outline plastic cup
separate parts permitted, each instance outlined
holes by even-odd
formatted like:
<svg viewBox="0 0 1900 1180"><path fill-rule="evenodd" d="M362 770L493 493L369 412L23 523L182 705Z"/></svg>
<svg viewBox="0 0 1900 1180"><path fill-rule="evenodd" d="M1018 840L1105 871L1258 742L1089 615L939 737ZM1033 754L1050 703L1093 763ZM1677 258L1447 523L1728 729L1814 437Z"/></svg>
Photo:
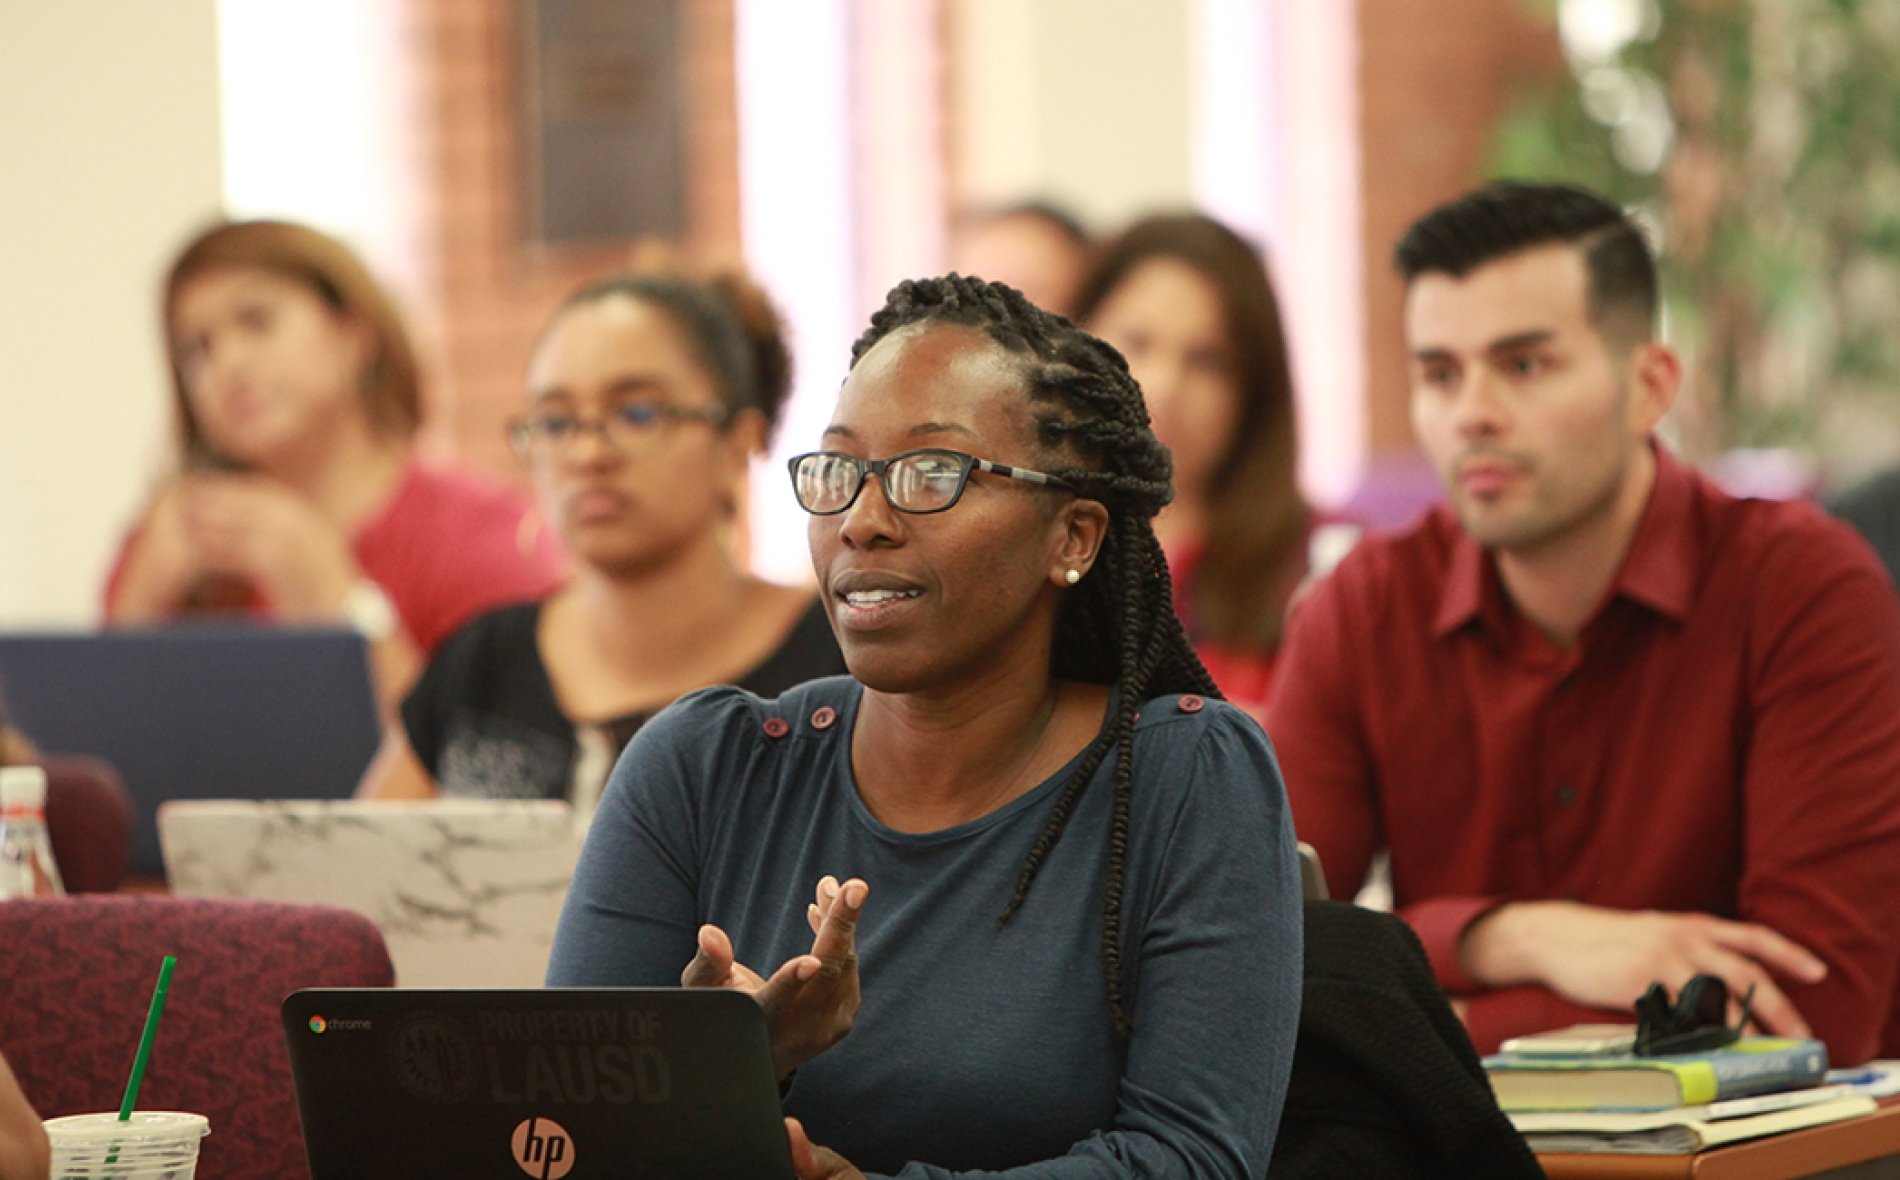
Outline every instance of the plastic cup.
<svg viewBox="0 0 1900 1180"><path fill-rule="evenodd" d="M80 1114L47 1119L43 1122L51 1147L53 1180L193 1180L201 1139L209 1133L208 1120L200 1114L165 1111L141 1111L122 1122L116 1112Z"/></svg>

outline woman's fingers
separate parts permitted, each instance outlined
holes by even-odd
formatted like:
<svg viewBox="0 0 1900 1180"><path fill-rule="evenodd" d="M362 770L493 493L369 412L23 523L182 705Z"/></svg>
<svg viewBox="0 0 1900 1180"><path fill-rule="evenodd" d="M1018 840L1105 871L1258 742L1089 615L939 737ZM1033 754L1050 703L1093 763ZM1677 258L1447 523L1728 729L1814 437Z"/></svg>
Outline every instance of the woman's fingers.
<svg viewBox="0 0 1900 1180"><path fill-rule="evenodd" d="M717 926L705 925L698 930L698 951L682 972L681 984L688 987L716 987L724 985L732 974L733 961L730 940Z"/></svg>
<svg viewBox="0 0 1900 1180"><path fill-rule="evenodd" d="M868 895L868 885L860 879L852 878L836 889L830 904L824 908L811 953L824 963L828 973L836 975L855 960L855 932L859 914Z"/></svg>

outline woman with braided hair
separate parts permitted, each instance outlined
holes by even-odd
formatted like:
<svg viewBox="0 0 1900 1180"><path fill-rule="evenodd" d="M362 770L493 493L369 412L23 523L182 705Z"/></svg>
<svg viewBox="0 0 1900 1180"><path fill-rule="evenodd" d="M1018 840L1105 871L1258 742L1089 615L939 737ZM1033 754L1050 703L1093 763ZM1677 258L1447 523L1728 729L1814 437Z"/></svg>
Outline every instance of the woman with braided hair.
<svg viewBox="0 0 1900 1180"><path fill-rule="evenodd" d="M567 901L550 966L550 985L726 985L752 991L766 1010L800 1176L1249 1177L1265 1174L1284 1095L1299 1011L1301 910L1291 829L1278 769L1258 725L1219 700L1170 607L1169 574L1150 521L1170 496L1168 456L1148 428L1140 393L1115 351L1002 286L955 276L900 284L860 341L821 449L790 461L795 495L809 513L814 568L851 676L806 684L771 702L723 687L684 698L641 731L615 770Z"/></svg>

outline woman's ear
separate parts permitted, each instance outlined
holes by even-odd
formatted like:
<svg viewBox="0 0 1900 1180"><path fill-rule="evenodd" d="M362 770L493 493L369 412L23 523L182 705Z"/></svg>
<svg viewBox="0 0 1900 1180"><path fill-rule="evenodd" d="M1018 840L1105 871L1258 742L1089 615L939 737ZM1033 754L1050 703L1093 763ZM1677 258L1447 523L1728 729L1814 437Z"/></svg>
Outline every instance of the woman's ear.
<svg viewBox="0 0 1900 1180"><path fill-rule="evenodd" d="M1056 519L1056 526L1061 530L1054 563L1050 571L1051 580L1062 586L1073 585L1089 572L1096 560L1110 524L1108 509L1098 501L1078 497L1065 504Z"/></svg>
<svg viewBox="0 0 1900 1180"><path fill-rule="evenodd" d="M749 476L751 458L766 450L767 423L764 415L756 409L746 409L735 413L721 434L718 455L728 487L732 489L732 503L736 506L739 495Z"/></svg>
<svg viewBox="0 0 1900 1180"><path fill-rule="evenodd" d="M768 425L764 414L760 410L748 408L734 412L726 428L726 437L748 458L753 455L763 453L767 448Z"/></svg>
<svg viewBox="0 0 1900 1180"><path fill-rule="evenodd" d="M368 322L361 317L348 311L333 311L333 315L341 336L351 353L352 368L358 375L368 407L374 416L381 408L375 403L382 351L380 338Z"/></svg>

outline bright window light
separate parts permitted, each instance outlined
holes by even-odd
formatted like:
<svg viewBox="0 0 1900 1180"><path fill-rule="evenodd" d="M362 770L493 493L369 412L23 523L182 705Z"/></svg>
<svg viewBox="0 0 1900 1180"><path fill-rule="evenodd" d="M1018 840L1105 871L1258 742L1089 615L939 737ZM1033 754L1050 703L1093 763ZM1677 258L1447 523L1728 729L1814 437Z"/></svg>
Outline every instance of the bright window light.
<svg viewBox="0 0 1900 1180"><path fill-rule="evenodd" d="M742 225L746 264L786 317L795 361L795 384L774 452L753 471L751 562L761 575L785 582L806 582L812 578L804 515L790 495L783 463L788 455L816 448L847 366L849 347L858 327L853 278L855 212L852 186L849 25L847 0L736 0L736 23Z"/></svg>

